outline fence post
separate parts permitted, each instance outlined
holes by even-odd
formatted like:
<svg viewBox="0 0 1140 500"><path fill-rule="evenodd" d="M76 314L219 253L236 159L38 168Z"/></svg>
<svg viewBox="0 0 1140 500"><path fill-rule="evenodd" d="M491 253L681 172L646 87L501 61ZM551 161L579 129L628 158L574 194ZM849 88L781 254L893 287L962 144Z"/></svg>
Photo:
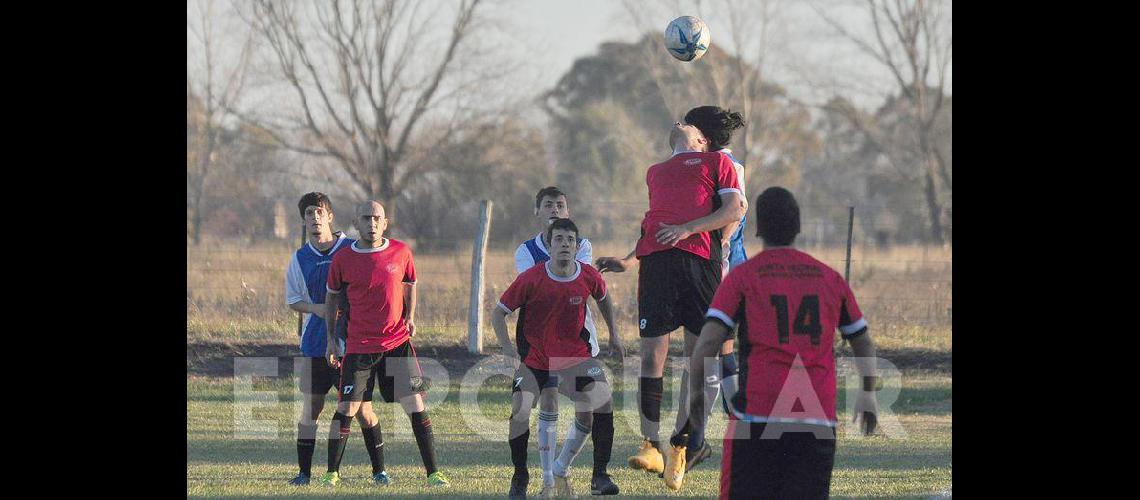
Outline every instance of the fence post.
<svg viewBox="0 0 1140 500"><path fill-rule="evenodd" d="M483 353L483 341L482 329L484 314L483 308L484 276L485 259L491 219L492 200L482 200L481 204L478 230L473 248L471 275L471 288L468 331L468 351L479 355Z"/></svg>
<svg viewBox="0 0 1140 500"><path fill-rule="evenodd" d="M849 278L851 261L853 229L854 211L854 206L849 207L849 218L847 242L846 253L845 281L850 281Z"/></svg>

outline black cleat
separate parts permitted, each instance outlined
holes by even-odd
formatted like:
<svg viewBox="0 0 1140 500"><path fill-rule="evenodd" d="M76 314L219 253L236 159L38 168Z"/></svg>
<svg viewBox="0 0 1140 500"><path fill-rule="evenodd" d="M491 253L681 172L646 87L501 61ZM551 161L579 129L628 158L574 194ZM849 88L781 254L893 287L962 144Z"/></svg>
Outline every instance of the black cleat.
<svg viewBox="0 0 1140 500"><path fill-rule="evenodd" d="M510 489L508 495L509 500L525 500L527 497L527 489L529 482L529 474L521 475L516 473L512 476Z"/></svg>
<svg viewBox="0 0 1140 500"><path fill-rule="evenodd" d="M700 463L712 456L712 448L705 440L699 450L695 452L689 457L687 457L686 464L686 473Z"/></svg>
<svg viewBox="0 0 1140 500"><path fill-rule="evenodd" d="M613 482L611 477L607 474L603 474L599 475L595 475L591 480L591 494L596 496L601 495L618 495L620 490L617 485Z"/></svg>

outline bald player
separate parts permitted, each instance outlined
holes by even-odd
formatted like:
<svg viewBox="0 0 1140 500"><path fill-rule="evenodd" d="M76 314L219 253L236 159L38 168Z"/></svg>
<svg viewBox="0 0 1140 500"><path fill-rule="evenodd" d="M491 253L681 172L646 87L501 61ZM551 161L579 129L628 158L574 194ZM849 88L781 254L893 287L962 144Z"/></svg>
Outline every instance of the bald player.
<svg viewBox="0 0 1140 500"><path fill-rule="evenodd" d="M343 362L338 362L335 342L330 337L325 358L330 366L339 367L341 388L337 408L330 431L328 471L319 481L334 487L339 481L339 469L351 420L378 383L385 402L399 402L407 414L426 470L428 486L448 486L448 479L437 469L431 424L423 402L422 375L411 340L415 334L416 276L412 252L405 243L382 236L389 225L384 208L378 201L367 201L357 206L353 222L360 238L345 251L336 254L330 267L327 282L326 319L329 336L334 331L332 322L345 300L352 312L349 318Z"/></svg>

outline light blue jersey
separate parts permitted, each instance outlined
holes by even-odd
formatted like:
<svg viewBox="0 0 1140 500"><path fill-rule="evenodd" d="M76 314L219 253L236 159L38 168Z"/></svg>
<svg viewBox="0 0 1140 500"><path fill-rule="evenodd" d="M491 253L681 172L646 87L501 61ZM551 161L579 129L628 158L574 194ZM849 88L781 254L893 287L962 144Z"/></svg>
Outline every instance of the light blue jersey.
<svg viewBox="0 0 1140 500"><path fill-rule="evenodd" d="M730 246L728 258L730 267L734 267L746 261L747 257L744 247L744 239L743 234L746 223L747 213L741 218L740 224L730 238ZM741 187L741 194L747 200L743 173L744 167L732 154L730 149L725 148L720 150L723 153L732 161L739 177L739 183Z"/></svg>
<svg viewBox="0 0 1140 500"><path fill-rule="evenodd" d="M286 276L286 304L302 302L313 304L323 304L326 298L328 270L335 253L352 244L355 240L346 237L343 233L336 232L337 240L327 252L321 252L308 242L293 254ZM325 320L314 314L304 313L302 321L303 325L300 341L300 348L305 357L324 357L327 345ZM340 351L344 353L343 338L340 338Z"/></svg>

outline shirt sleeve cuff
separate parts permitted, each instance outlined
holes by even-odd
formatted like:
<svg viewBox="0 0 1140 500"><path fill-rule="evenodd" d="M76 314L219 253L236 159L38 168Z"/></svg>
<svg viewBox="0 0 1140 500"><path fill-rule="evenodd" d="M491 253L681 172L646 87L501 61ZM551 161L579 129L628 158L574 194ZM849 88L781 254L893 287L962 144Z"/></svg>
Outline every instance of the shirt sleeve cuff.
<svg viewBox="0 0 1140 500"><path fill-rule="evenodd" d="M506 313L509 314L513 312L513 310L509 308L501 302L497 302L497 307L502 310Z"/></svg>
<svg viewBox="0 0 1140 500"><path fill-rule="evenodd" d="M326 291L329 293L333 293L335 294L340 293L340 290L333 289L326 286Z"/></svg>
<svg viewBox="0 0 1140 500"><path fill-rule="evenodd" d="M867 328L867 323L864 318L860 318L860 319L848 325L844 325L839 327L839 331L840 330L844 337L848 337L853 336L857 333Z"/></svg>
<svg viewBox="0 0 1140 500"><path fill-rule="evenodd" d="M727 326L731 329L736 327L736 323L727 314L720 310L715 308L710 307L705 317L711 318L715 318L723 322Z"/></svg>
<svg viewBox="0 0 1140 500"><path fill-rule="evenodd" d="M740 194L741 194L741 190L736 188L723 188L719 190L718 189L717 195L721 195L733 192Z"/></svg>

